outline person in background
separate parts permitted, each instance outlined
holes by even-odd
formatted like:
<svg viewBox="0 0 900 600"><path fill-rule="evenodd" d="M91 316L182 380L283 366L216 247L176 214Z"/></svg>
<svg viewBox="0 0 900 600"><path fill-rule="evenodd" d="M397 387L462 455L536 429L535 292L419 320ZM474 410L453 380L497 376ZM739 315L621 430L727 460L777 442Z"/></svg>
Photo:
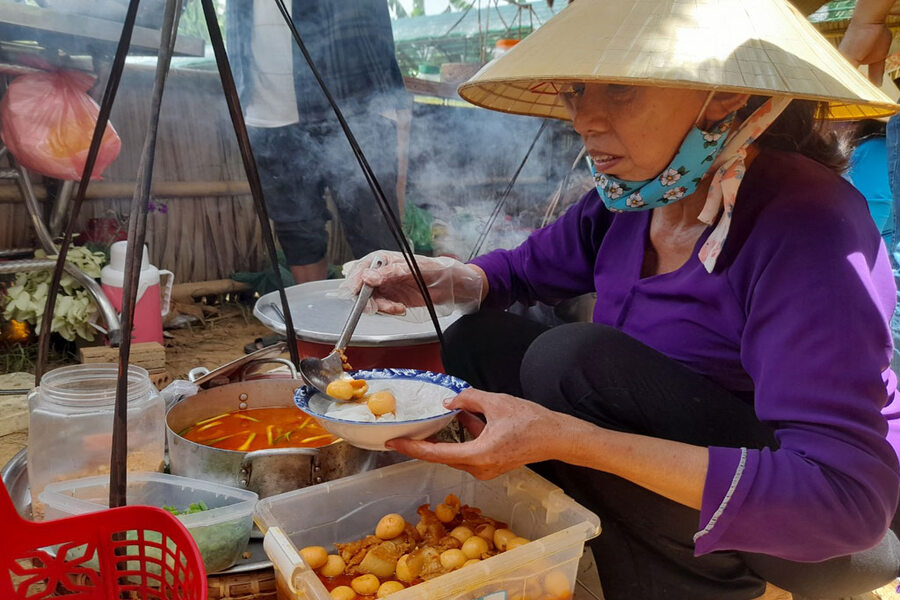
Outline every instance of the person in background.
<svg viewBox="0 0 900 600"><path fill-rule="evenodd" d="M865 66L870 81L876 85L881 86L885 70L885 63L894 36L886 24L886 19L896 0L857 0L851 20L840 42L839 50L850 63L857 67ZM813 4L821 5L820 0L813 0ZM802 0L806 4L810 4L806 0Z"/></svg>
<svg viewBox="0 0 900 600"><path fill-rule="evenodd" d="M852 152L846 178L865 196L871 214L887 248L891 248L894 226L892 193L889 183L886 138L885 134L886 124L878 120L869 119L853 124L853 133L849 142Z"/></svg>
<svg viewBox="0 0 900 600"><path fill-rule="evenodd" d="M336 205L348 243L356 257L382 247L396 247L342 129L273 0L228 0L226 17L228 47L268 210L287 263L297 283L325 279L328 271L326 252L328 247L326 189ZM326 84L336 100L398 216L405 179L405 165L397 158L406 154L399 141L408 130L410 103L395 56L391 23L386 0L284 0L294 22Z"/></svg>
<svg viewBox="0 0 900 600"><path fill-rule="evenodd" d="M449 401L474 438L462 444L396 439L387 446L417 459L444 463L484 479L529 464L599 515L604 529L592 544L606 600L748 600L759 597L769 582L805 599L843 598L876 589L900 575L900 463L900 415L896 376L890 369L890 320L897 294L885 249L861 194L841 177L847 158L820 118L845 113L879 119L897 110L782 0L757 0L749 11L740 0L698 2L577 0L459 89L465 99L492 110L571 120L591 157L597 189L515 249L490 252L466 264L419 260L435 304L480 309L457 320L445 333L444 368L475 386ZM368 270L366 258L345 269L348 287L375 286L374 303L383 313L400 314L421 302L402 257L386 252L386 266ZM513 301L553 303L591 290L598 294L592 321L549 328L505 312ZM793 69L791 77L772 77L786 65Z"/></svg>

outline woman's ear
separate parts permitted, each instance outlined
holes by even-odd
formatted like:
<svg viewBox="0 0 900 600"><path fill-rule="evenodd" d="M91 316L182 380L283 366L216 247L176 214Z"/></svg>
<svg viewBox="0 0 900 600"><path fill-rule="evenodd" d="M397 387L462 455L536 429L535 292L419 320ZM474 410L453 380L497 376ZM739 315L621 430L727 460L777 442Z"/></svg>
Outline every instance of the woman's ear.
<svg viewBox="0 0 900 600"><path fill-rule="evenodd" d="M724 118L729 114L738 110L746 104L750 98L749 94L722 92L718 92L714 94L707 107L703 118L704 126L710 126Z"/></svg>

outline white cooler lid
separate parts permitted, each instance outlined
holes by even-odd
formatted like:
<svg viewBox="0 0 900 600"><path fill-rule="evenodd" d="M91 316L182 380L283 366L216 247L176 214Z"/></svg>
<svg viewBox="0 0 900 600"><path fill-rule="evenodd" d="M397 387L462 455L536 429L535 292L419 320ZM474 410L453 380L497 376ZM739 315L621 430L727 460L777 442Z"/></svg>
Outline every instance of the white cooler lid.
<svg viewBox="0 0 900 600"><path fill-rule="evenodd" d="M297 337L304 341L335 345L352 308L353 300L337 298L337 290L343 279L333 279L305 283L285 288ZM349 346L391 346L423 344L437 341L437 335L431 321L421 322L410 322L396 317L380 314L370 315L363 313L353 335ZM274 291L258 298L253 313L261 322L274 331L284 334L286 329L280 315L282 308L278 292ZM462 315L458 311L438 319L443 331Z"/></svg>

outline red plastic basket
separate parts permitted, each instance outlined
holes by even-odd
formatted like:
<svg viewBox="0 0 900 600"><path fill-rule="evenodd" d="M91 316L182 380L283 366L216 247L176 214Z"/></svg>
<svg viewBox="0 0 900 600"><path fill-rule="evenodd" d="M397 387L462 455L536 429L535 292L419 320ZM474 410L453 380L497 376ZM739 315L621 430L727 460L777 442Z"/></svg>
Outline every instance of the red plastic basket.
<svg viewBox="0 0 900 600"><path fill-rule="evenodd" d="M207 584L202 559L195 542L181 522L169 512L153 507L131 506L44 522L31 522L20 517L4 486L0 484L0 600L38 600L60 597L70 600L207 600Z"/></svg>

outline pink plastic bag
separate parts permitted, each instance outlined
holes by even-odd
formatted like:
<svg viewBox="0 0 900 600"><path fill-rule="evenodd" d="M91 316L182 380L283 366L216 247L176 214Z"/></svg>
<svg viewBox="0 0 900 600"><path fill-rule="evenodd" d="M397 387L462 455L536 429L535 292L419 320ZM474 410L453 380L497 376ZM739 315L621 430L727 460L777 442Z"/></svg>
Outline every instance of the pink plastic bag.
<svg viewBox="0 0 900 600"><path fill-rule="evenodd" d="M50 177L66 180L80 180L86 161L91 139L100 108L87 93L93 83L93 76L84 73L61 70L23 75L13 80L0 104L0 136L18 162L25 167ZM111 123L106 128L91 179L98 179L107 166L117 157L121 147L121 141Z"/></svg>

